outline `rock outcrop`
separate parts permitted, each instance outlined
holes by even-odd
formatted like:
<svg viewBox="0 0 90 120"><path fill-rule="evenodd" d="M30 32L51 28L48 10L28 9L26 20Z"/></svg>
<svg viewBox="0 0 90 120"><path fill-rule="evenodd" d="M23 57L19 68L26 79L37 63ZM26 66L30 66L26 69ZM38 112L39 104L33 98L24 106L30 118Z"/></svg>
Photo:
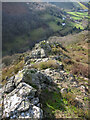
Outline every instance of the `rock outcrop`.
<svg viewBox="0 0 90 120"><path fill-rule="evenodd" d="M25 64L24 68L15 75L8 79L6 84L2 87L1 85L0 92L0 103L2 107L0 107L1 110L0 115L3 118L17 119L21 118L41 119L43 118L43 111L41 105L39 96L42 91L46 89L53 90L57 90L58 87L60 93L63 95L72 97L72 92L74 96L74 93L75 89L77 91L81 90L81 95L83 95L83 97L87 97L86 90L87 87L84 86L79 84L79 83L76 79L72 74L68 73L64 70L64 65L63 65L61 60L62 58L62 52L58 55L53 55L52 51L52 47L58 48L59 47L63 49L64 49L61 45L60 43L51 43L47 41L43 41L37 44L36 44L32 51L29 54L25 56ZM83 101L82 97L77 94L70 100L68 100L69 98L70 97L66 97L69 102L79 108L83 108L85 105L83 102ZM67 56L63 55L65 59ZM54 87L57 86L57 88Z"/></svg>
<svg viewBox="0 0 90 120"><path fill-rule="evenodd" d="M41 119L43 116L43 112L39 105L40 103L39 104L39 99L37 95L36 97L36 94L37 90L31 86L27 84L24 82L19 81L18 85L17 86L13 86L13 83L11 87L11 85L8 81L7 85L7 89L9 89L8 94L7 93L5 86L3 88L3 93L4 91L2 99L3 105L3 109L2 118L18 119L19 118L29 118L33 119L31 118ZM22 78L22 75L20 79L19 73L21 72L19 72L16 76L18 76L17 80L19 80ZM12 90L13 87L14 87L16 88ZM16 82L16 79L14 79L15 80Z"/></svg>

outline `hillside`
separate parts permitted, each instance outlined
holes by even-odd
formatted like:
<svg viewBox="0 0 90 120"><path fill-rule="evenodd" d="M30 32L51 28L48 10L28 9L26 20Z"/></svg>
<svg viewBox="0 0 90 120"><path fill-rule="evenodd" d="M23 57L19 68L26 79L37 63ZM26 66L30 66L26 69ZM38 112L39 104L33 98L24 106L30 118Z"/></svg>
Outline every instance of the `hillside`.
<svg viewBox="0 0 90 120"><path fill-rule="evenodd" d="M51 120L68 119L66 118L73 119L87 120L90 118L89 113L89 80L90 76L89 69L89 41L90 43L89 36L89 29L88 18L89 20L88 11L88 3L79 2L75 3L56 3L28 2L7 2L2 4L2 63L0 66L2 69L0 72L0 119L3 120L19 119L44 120Z"/></svg>
<svg viewBox="0 0 90 120"><path fill-rule="evenodd" d="M3 3L2 10L2 29L2 36L3 42L2 46L3 50L3 56L8 55L8 54L11 55L15 53L21 53L28 50L29 49L31 49L35 44L36 43L42 40L46 39L50 36L55 35L64 36L68 34L73 33L79 32L86 28L87 27L87 23L88 17L87 12L82 13L78 12L69 12L65 11L58 7L49 3Z"/></svg>
<svg viewBox="0 0 90 120"><path fill-rule="evenodd" d="M83 32L77 34L61 37L53 36L46 40L40 42L36 44L35 45L32 50L30 50L22 54L17 54L10 56L4 57L3 60L3 65L2 78L0 91L3 91L2 93L0 92L0 96L4 95L3 96L4 104L3 106L3 100L0 108L2 109L3 107L3 112L1 117L6 119L16 119L21 118L21 119L25 118L32 119L54 119L52 120L63 118L69 118L74 119L72 118L85 119L85 120L89 119L88 107L88 103L89 99L88 96L89 92L88 85L88 59L88 48L87 48L89 40L88 39L88 31L81 31ZM15 102L12 100L15 99Z"/></svg>
<svg viewBox="0 0 90 120"><path fill-rule="evenodd" d="M70 10L74 9L74 10L79 8L80 10L81 6L76 2L50 2L53 4L57 6L66 10Z"/></svg>
<svg viewBox="0 0 90 120"><path fill-rule="evenodd" d="M79 0L75 1L77 2L51 2L51 4L53 4L57 6L66 10L72 11L73 10L77 10L75 11L82 9L80 10L84 9L88 9L88 2L79 2Z"/></svg>

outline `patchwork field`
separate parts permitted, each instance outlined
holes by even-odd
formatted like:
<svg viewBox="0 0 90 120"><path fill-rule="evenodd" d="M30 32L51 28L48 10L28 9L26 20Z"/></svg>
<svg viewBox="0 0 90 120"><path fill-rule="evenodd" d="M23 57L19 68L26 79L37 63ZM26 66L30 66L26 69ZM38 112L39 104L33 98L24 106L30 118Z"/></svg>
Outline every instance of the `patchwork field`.
<svg viewBox="0 0 90 120"><path fill-rule="evenodd" d="M78 29L82 29L82 30L86 27L87 23L86 25L82 22L84 21L82 20L87 21L88 24L88 12L78 12L74 11L76 12L67 12L70 16L71 22L72 20L71 24L73 25Z"/></svg>
<svg viewBox="0 0 90 120"><path fill-rule="evenodd" d="M88 17L88 12L66 12L69 14L74 16L83 18L84 17Z"/></svg>

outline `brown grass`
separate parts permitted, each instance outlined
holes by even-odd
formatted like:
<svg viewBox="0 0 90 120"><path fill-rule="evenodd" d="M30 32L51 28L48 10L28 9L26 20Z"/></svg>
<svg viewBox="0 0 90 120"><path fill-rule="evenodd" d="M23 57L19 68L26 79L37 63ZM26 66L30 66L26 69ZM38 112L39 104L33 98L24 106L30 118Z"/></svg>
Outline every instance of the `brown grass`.
<svg viewBox="0 0 90 120"><path fill-rule="evenodd" d="M6 77L10 77L14 74L15 74L20 70L22 69L24 65L24 61L23 60L21 61L17 64L7 67L2 70L2 80L4 81Z"/></svg>
<svg viewBox="0 0 90 120"><path fill-rule="evenodd" d="M68 58L64 58L66 59L63 59L63 62L66 64L72 64L74 62L70 59Z"/></svg>
<svg viewBox="0 0 90 120"><path fill-rule="evenodd" d="M58 54L62 53L62 50L59 46L58 48L54 47L53 49L52 47L52 53L54 54Z"/></svg>
<svg viewBox="0 0 90 120"><path fill-rule="evenodd" d="M88 65L87 64L75 63L74 63L73 67L72 65L71 73L84 76L84 77L88 77Z"/></svg>
<svg viewBox="0 0 90 120"><path fill-rule="evenodd" d="M45 62L42 62L36 63L30 66L30 68L32 68L45 69L50 68L57 69L59 66L56 61L57 60L49 60Z"/></svg>

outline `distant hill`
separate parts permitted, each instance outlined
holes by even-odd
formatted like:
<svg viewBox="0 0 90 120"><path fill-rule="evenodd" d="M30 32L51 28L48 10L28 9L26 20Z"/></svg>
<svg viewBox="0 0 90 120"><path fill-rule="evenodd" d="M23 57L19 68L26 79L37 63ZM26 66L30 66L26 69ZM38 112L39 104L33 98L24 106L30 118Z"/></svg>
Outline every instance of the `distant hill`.
<svg viewBox="0 0 90 120"><path fill-rule="evenodd" d="M64 8L66 10L72 10L70 11L74 10L87 9L88 9L88 2L80 2L77 0L77 2L51 2L51 4L53 4L61 8Z"/></svg>
<svg viewBox="0 0 90 120"><path fill-rule="evenodd" d="M61 8L63 8L69 10L80 8L82 7L78 4L80 3L74 2L53 2L51 3Z"/></svg>

